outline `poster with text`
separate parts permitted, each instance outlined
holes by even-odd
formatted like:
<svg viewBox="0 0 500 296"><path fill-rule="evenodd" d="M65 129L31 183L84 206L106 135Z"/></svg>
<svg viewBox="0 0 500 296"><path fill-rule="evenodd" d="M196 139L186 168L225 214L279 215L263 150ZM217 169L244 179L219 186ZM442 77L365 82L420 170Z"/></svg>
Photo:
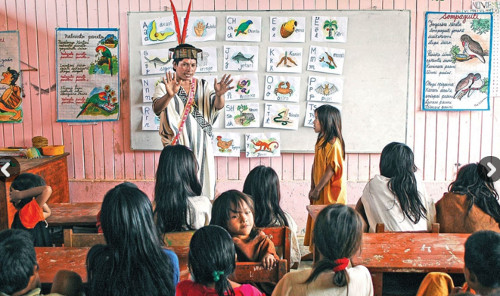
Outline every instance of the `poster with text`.
<svg viewBox="0 0 500 296"><path fill-rule="evenodd" d="M252 71L256 72L258 69L258 56L259 46L224 46L224 70L233 71Z"/></svg>
<svg viewBox="0 0 500 296"><path fill-rule="evenodd" d="M167 17L165 17L140 21L141 31L141 35L142 45L149 45L175 41L177 40L177 36L175 32L175 28L173 19L172 15Z"/></svg>
<svg viewBox="0 0 500 296"><path fill-rule="evenodd" d="M143 102L146 103L152 103L153 96L155 91L155 88L158 83L162 82L162 76L157 76L159 77L142 78L143 92Z"/></svg>
<svg viewBox="0 0 500 296"><path fill-rule="evenodd" d="M311 40L319 42L340 42L345 43L347 40L348 17L312 16L312 23Z"/></svg>
<svg viewBox="0 0 500 296"><path fill-rule="evenodd" d="M2 74L0 84L0 104L2 108L0 110L0 123L19 123L23 121L22 96L22 86L20 65L19 40L19 31L4 31L0 33L0 70ZM38 89L39 93L46 94L53 90L47 85L46 88L39 85Z"/></svg>
<svg viewBox="0 0 500 296"><path fill-rule="evenodd" d="M158 131L159 129L160 123L160 119L154 112L152 106L142 106L142 130Z"/></svg>
<svg viewBox="0 0 500 296"><path fill-rule="evenodd" d="M333 106L339 110L340 112L342 111L342 107L340 104L336 104L319 102L306 102L306 111L305 116L304 127L313 127L313 122L315 118L315 110L319 107L323 105L329 105Z"/></svg>
<svg viewBox="0 0 500 296"><path fill-rule="evenodd" d="M257 73L246 73L248 74L236 75L232 75L233 82L234 88L225 94L226 101L237 100L252 99L256 99L260 98L260 93L259 88L258 77Z"/></svg>
<svg viewBox="0 0 500 296"><path fill-rule="evenodd" d="M265 80L265 92L264 99L267 100L280 101L295 102L299 102L301 76L282 76L266 75Z"/></svg>
<svg viewBox="0 0 500 296"><path fill-rule="evenodd" d="M198 54L197 65L196 73L202 73L217 72L217 66L218 62L217 57L217 48L215 47L201 47L199 48L203 51L202 52Z"/></svg>
<svg viewBox="0 0 500 296"><path fill-rule="evenodd" d="M225 41L260 42L261 40L261 34L262 30L261 23L261 17L253 16L245 17L247 16L226 16L226 36Z"/></svg>
<svg viewBox="0 0 500 296"><path fill-rule="evenodd" d="M213 133L213 141L212 139L213 146L214 156L238 157L240 156L241 146L240 141L241 143L241 137L239 133L225 132L217 132L217 131Z"/></svg>
<svg viewBox="0 0 500 296"><path fill-rule="evenodd" d="M141 63L142 75L147 75L164 74L168 71L173 71L173 61L172 56L169 51L170 50L164 49L149 49L147 50L141 50Z"/></svg>
<svg viewBox="0 0 500 296"><path fill-rule="evenodd" d="M271 27L269 31L270 37L270 42L296 42L305 43L305 17L286 17L270 16L270 25Z"/></svg>
<svg viewBox="0 0 500 296"><path fill-rule="evenodd" d="M422 106L423 110L445 111L456 110L490 110L489 95L490 63L492 24L492 13L447 13L427 12L426 17L426 25L424 49L423 102Z"/></svg>
<svg viewBox="0 0 500 296"><path fill-rule="evenodd" d="M212 41L216 40L216 16L199 16L191 15L189 21L187 32L186 41L187 43L198 42Z"/></svg>
<svg viewBox="0 0 500 296"><path fill-rule="evenodd" d="M276 157L280 156L280 133L251 133L245 134L246 148L246 157Z"/></svg>
<svg viewBox="0 0 500 296"><path fill-rule="evenodd" d="M299 125L299 121L300 111L299 105L295 104L266 103L264 107L263 117L264 117L263 123L263 127L272 128L293 130L297 130Z"/></svg>
<svg viewBox="0 0 500 296"><path fill-rule="evenodd" d="M259 113L259 103L226 103L224 108L225 112L225 128L252 128L259 127L260 118Z"/></svg>
<svg viewBox="0 0 500 296"><path fill-rule="evenodd" d="M328 102L341 103L343 95L343 78L339 77L329 76L309 76L308 80L307 97L307 101L315 101Z"/></svg>
<svg viewBox="0 0 500 296"><path fill-rule="evenodd" d="M267 72L295 73L301 73L302 69L302 62L303 52L301 47L268 47L267 62Z"/></svg>
<svg viewBox="0 0 500 296"><path fill-rule="evenodd" d="M310 46L309 60L308 63L307 70L332 74L342 74L345 57L345 49L332 48L315 46Z"/></svg>
<svg viewBox="0 0 500 296"><path fill-rule="evenodd" d="M119 60L119 30L111 28L84 29L68 28L58 28L56 32L56 65L57 91L57 120L69 122L102 121L118 120L120 107Z"/></svg>

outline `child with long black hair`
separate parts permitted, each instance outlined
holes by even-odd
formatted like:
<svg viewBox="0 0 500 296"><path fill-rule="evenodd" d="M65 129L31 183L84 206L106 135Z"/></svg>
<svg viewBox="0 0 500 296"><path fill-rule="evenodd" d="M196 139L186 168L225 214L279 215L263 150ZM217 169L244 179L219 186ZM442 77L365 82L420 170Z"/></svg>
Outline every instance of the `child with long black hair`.
<svg viewBox="0 0 500 296"><path fill-rule="evenodd" d="M103 200L101 211L101 224L107 245L97 245L91 248L87 256L88 291L90 296L95 295L175 295L175 284L179 281L179 266L178 259L174 252L162 248L162 240L154 224L152 205L148 197L132 183L123 183L108 191Z"/></svg>
<svg viewBox="0 0 500 296"><path fill-rule="evenodd" d="M396 142L392 142L384 147L381 155L380 164L380 174L371 179L364 189L363 194L356 207L359 212L366 217L369 228L369 232L375 232L377 223L384 223L387 231L426 231L430 230L433 222L435 222L435 206L433 201L426 193L424 185L415 177L416 167L414 163L414 155L410 148L405 144Z"/></svg>
<svg viewBox="0 0 500 296"><path fill-rule="evenodd" d="M236 261L235 248L230 234L220 226L210 225L201 228L195 232L190 242L188 262L193 280L186 280L181 282L177 285L176 292L176 296L189 296L216 295L220 296L229 295L237 296L241 295L256 296L263 294L258 289L248 284L241 285L227 279L235 271Z"/></svg>
<svg viewBox="0 0 500 296"><path fill-rule="evenodd" d="M339 204L326 206L320 213L315 221L313 242L319 252L319 260L312 268L286 274L279 282L272 295L284 295L288 296L297 295L355 295L366 296L373 295L373 286L370 273L366 267L359 265L352 267L350 259L360 250L363 231L363 222L359 214L353 209L347 206Z"/></svg>
<svg viewBox="0 0 500 296"><path fill-rule="evenodd" d="M444 194L443 198L436 203L436 220L440 225L440 232L471 233L480 230L490 230L500 232L500 212L499 195L495 189L493 180L487 176L487 169L481 165L476 163L472 163L461 167L457 174L456 180L449 185L448 192Z"/></svg>

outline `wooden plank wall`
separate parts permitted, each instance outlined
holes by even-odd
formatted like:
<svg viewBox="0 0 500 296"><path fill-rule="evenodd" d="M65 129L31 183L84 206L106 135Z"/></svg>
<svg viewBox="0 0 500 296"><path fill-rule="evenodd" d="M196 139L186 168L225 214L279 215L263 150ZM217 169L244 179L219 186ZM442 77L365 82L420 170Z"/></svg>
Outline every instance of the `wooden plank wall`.
<svg viewBox="0 0 500 296"><path fill-rule="evenodd" d="M127 11L156 11L170 9L170 1L163 0L0 0L0 30L20 30L20 39L22 68L35 67L38 71L23 71L24 104L24 122L20 124L0 124L0 146L31 146L31 138L38 135L48 138L51 144L64 144L69 155L69 178L75 181L104 180L153 180L159 156L158 152L130 151L128 84ZM458 164L478 161L483 157L500 151L500 137L499 128L500 108L496 98L492 98L492 112L424 112L420 111L424 17L425 11L457 11L471 8L471 0L239 0L193 0L193 10L301 10L305 9L380 10L403 9L411 10L411 46L410 61L415 70L409 84L415 99L409 103L408 143L414 149L417 165L421 170L425 181L448 181L453 179ZM49 89L56 83L55 72L55 27L116 27L120 28L121 113L119 121L93 124L72 124L56 122L56 91L37 91L36 88ZM251 168L260 164L273 166L282 180L309 181L313 154L290 153L278 158L246 159L243 154L240 158L217 158L218 179L222 181L242 181ZM365 182L378 171L379 154L347 154L348 180L352 182ZM178 10L187 10L188 0L174 0Z"/></svg>

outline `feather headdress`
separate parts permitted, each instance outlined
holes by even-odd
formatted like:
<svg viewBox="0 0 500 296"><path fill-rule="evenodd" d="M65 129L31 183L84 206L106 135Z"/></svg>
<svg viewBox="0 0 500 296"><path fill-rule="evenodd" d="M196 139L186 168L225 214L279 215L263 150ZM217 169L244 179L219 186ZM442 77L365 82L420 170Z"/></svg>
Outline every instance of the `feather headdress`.
<svg viewBox="0 0 500 296"><path fill-rule="evenodd" d="M202 50L195 47L191 45L185 43L186 36L189 17L191 9L191 1L190 1L184 22L181 36L181 32L178 18L176 10L172 0L170 0L171 5L172 9L175 27L176 32L179 45L174 48L170 48L169 51L173 52L173 58L176 59L180 58L181 59L187 58L188 59L197 59L198 53L200 53Z"/></svg>

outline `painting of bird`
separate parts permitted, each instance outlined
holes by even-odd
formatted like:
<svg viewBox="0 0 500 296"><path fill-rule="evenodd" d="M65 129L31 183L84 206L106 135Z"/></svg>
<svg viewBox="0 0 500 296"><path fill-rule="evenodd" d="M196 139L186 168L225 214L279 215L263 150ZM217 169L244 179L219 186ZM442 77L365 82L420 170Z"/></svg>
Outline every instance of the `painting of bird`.
<svg viewBox="0 0 500 296"><path fill-rule="evenodd" d="M460 100L469 92L470 88L474 82L474 74L470 72L467 76L459 81L456 86L456 92L454 96L454 99L458 99Z"/></svg>
<svg viewBox="0 0 500 296"><path fill-rule="evenodd" d="M85 112L91 107L97 107L104 110L109 111L107 112L112 111L115 107L116 106L110 103L108 94L104 91L100 91L102 92L95 93L86 99L85 103L81 106L81 110L77 116L76 115L77 119L80 115L85 114Z"/></svg>
<svg viewBox="0 0 500 296"><path fill-rule="evenodd" d="M103 62L100 64L107 63L108 65L108 69L109 69L111 76L112 74L112 56L111 51L106 47L101 45L96 47L96 52L101 53L103 58L105 62Z"/></svg>
<svg viewBox="0 0 500 296"><path fill-rule="evenodd" d="M238 36L241 32L241 34L245 34L249 33L246 31L248 30L250 25L254 23L250 20L246 20L248 21L243 22L239 25L237 29L233 30L236 32L235 36Z"/></svg>
<svg viewBox="0 0 500 296"><path fill-rule="evenodd" d="M486 63L485 62L484 56L487 55L483 50L480 44L476 41L472 39L469 35L465 34L463 34L460 39L464 48L464 53L468 55L471 58L475 57L479 59L482 63Z"/></svg>

